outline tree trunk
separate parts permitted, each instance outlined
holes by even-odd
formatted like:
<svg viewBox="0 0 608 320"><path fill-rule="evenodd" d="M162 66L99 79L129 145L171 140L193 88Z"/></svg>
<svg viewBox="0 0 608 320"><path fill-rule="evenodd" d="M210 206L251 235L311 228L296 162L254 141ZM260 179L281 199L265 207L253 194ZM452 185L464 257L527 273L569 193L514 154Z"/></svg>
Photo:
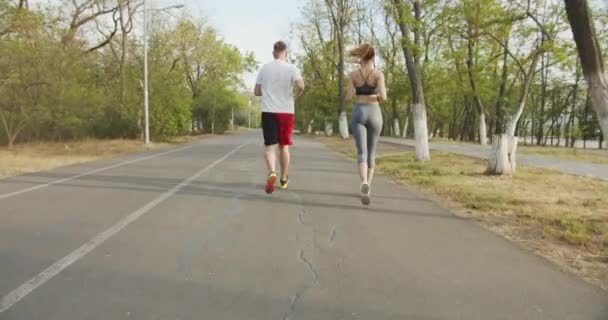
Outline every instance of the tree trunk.
<svg viewBox="0 0 608 320"><path fill-rule="evenodd" d="M339 127L340 133L342 138L345 139L349 137L348 121L346 112L344 111L342 111L339 116Z"/></svg>
<svg viewBox="0 0 608 320"><path fill-rule="evenodd" d="M475 79L474 70L474 52L473 33L471 24L469 22L467 32L468 30L468 37L467 46L468 50L467 69L469 78L469 82L472 90L474 100L478 110L480 116L479 119L479 141L481 145L487 145L487 129L485 119L485 109L481 100L477 87Z"/></svg>
<svg viewBox="0 0 608 320"><path fill-rule="evenodd" d="M578 71L578 64L577 62L576 73L576 77L575 82L573 87L571 107L564 134L566 138L566 147L571 146L569 147L574 147L574 140L575 140L573 132L575 112L576 112L576 107L578 95L578 89L580 78L580 74Z"/></svg>
<svg viewBox="0 0 608 320"><path fill-rule="evenodd" d="M591 105L591 96L589 88L588 88L586 96L585 104L585 108L583 112L582 126L580 122L579 125L580 129L581 128L583 143L583 148L586 149L586 143L589 137L588 135L589 129L589 121L588 116Z"/></svg>
<svg viewBox="0 0 608 320"><path fill-rule="evenodd" d="M333 123L331 121L327 120L325 122L325 133L328 137L333 135Z"/></svg>
<svg viewBox="0 0 608 320"><path fill-rule="evenodd" d="M518 109L516 113L510 120L507 126L506 134L511 136L515 136L515 133L519 119L521 116L525 107L529 91L532 81L534 77L536 67L538 60L538 55L535 55L528 71L526 75L524 75L524 84L522 92L520 96Z"/></svg>
<svg viewBox="0 0 608 320"><path fill-rule="evenodd" d="M495 133L498 134L502 133L504 129L504 116L503 107L506 94L506 88L508 80L508 46L509 42L508 37L505 43L505 47L503 53L503 60L501 80L499 91L499 96L497 100L496 107L496 120Z"/></svg>
<svg viewBox="0 0 608 320"><path fill-rule="evenodd" d="M544 132L545 116L546 98L547 78L545 64L546 66L546 57L544 53L541 56L541 101L538 116L539 123L538 127L537 136L537 145L543 144L543 138L546 138ZM546 145L546 139L544 144Z"/></svg>
<svg viewBox="0 0 608 320"><path fill-rule="evenodd" d="M348 123L345 109L346 105L344 87L344 56L345 52L344 43L344 36L347 21L346 18L347 12L343 2L338 1L338 11L335 17L335 25L337 32L338 58L338 88L339 110L339 115L338 117L340 134L343 139L349 138Z"/></svg>
<svg viewBox="0 0 608 320"><path fill-rule="evenodd" d="M120 78L120 103L124 109L126 102L126 75L127 77L126 71L127 49L128 25L127 27L128 21L125 21L125 8L124 0L118 0L118 4L119 18L121 30L121 52L119 64ZM128 11L126 14L131 14Z"/></svg>
<svg viewBox="0 0 608 320"><path fill-rule="evenodd" d="M482 110L482 112L480 112L479 125L479 132L480 144L483 145L487 145L487 130L486 123L485 114Z"/></svg>
<svg viewBox="0 0 608 320"><path fill-rule="evenodd" d="M557 146L560 147L561 147L562 132L561 127L562 129L562 124L561 122L557 124Z"/></svg>
<svg viewBox="0 0 608 320"><path fill-rule="evenodd" d="M25 121L20 121L14 126L8 123L12 122L3 114L5 113L0 112L0 119L2 122L7 139L7 148L12 149L17 138L25 126Z"/></svg>
<svg viewBox="0 0 608 320"><path fill-rule="evenodd" d="M584 76L587 82L590 91L593 104L603 135L604 140L608 140L608 76L605 72L602 57L601 49L595 33L590 9L587 0L565 0L565 5L568 18L577 47Z"/></svg>
<svg viewBox="0 0 608 320"><path fill-rule="evenodd" d="M234 109L232 106L231 111L231 118L230 122L231 128L231 130L233 133L235 128L234 123Z"/></svg>
<svg viewBox="0 0 608 320"><path fill-rule="evenodd" d="M511 135L504 134L500 135L495 135L493 138L492 152L489 160L487 172L488 174L499 175L511 175L515 173L516 169L516 154L518 138Z"/></svg>
<svg viewBox="0 0 608 320"><path fill-rule="evenodd" d="M491 174L500 175L506 174L507 175L514 174L516 166L517 138L515 134L517 130L519 119L524 111L524 107L526 106L526 102L534 76L538 59L538 54L534 54L529 70L523 75L524 79L523 89L519 98L519 105L517 111L509 121L507 125L506 134L500 135L495 135L492 140L492 152L490 158L487 172Z"/></svg>
<svg viewBox="0 0 608 320"><path fill-rule="evenodd" d="M427 117L426 112L426 108L424 104L413 104L414 129L416 144L416 161L426 161L430 160L430 156L428 140Z"/></svg>
<svg viewBox="0 0 608 320"><path fill-rule="evenodd" d="M310 120L310 121L307 128L307 132L308 134L312 134L313 132L313 128L314 120Z"/></svg>
<svg viewBox="0 0 608 320"><path fill-rule="evenodd" d="M554 115L551 116L552 119L550 128L550 132L551 146L554 146L555 131L555 127L557 124L558 120L556 116ZM552 100L551 98L552 105L552 109L553 109L552 113L556 112L555 111L556 106L555 99L555 95L556 91L554 90L552 90Z"/></svg>
<svg viewBox="0 0 608 320"><path fill-rule="evenodd" d="M407 138L408 134L409 125L410 121L410 108L406 107L406 115L403 128L402 135L403 138Z"/></svg>
<svg viewBox="0 0 608 320"><path fill-rule="evenodd" d="M526 98L520 98L518 110L511 120L508 121L506 133L507 134L511 136L515 136L518 121L522 114L525 107L526 102ZM525 92L528 89L524 89ZM527 96L527 92L525 95Z"/></svg>
<svg viewBox="0 0 608 320"><path fill-rule="evenodd" d="M393 0L396 7L399 27L402 34L402 48L406 62L406 67L412 90L412 103L414 119L414 125L416 145L416 161L426 161L430 160L430 155L428 141L427 118L426 108L423 91L421 68L417 62L411 50L413 46L410 36L410 28L407 23L406 15L403 0ZM414 8L420 8L420 1L414 0L413 3ZM419 36L420 28L414 28L414 37ZM416 20L420 19L419 14L416 14Z"/></svg>
<svg viewBox="0 0 608 320"><path fill-rule="evenodd" d="M400 130L400 125L399 120L398 118L394 118L393 121L393 132L395 137L399 137L401 135Z"/></svg>

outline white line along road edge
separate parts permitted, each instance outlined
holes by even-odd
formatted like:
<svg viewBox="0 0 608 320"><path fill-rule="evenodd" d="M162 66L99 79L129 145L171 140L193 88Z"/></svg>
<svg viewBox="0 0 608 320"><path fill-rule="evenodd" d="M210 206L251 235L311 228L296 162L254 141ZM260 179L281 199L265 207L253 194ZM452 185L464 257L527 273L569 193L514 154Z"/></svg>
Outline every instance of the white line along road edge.
<svg viewBox="0 0 608 320"><path fill-rule="evenodd" d="M8 198L14 196L44 188L53 185L69 181L100 172L123 166L130 164L173 153L192 148L194 146L188 146L159 153L157 153L149 156L138 158L131 160L100 168L80 174L57 180L27 188L4 194L0 194L0 199Z"/></svg>
<svg viewBox="0 0 608 320"><path fill-rule="evenodd" d="M244 146L244 144L237 147L222 157L196 173L179 184L124 218L108 229L93 238L74 251L69 254L32 278L0 299L0 313L5 311L25 297L37 288L45 283L57 275L69 266L83 257L136 220L198 178L206 172L221 163Z"/></svg>

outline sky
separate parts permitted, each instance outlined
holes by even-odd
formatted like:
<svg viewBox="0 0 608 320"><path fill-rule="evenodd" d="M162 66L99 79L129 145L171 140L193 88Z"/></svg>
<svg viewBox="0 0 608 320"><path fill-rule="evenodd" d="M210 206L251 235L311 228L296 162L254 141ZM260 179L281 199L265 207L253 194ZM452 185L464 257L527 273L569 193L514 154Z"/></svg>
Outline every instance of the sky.
<svg viewBox="0 0 608 320"><path fill-rule="evenodd" d="M301 6L304 1L300 0L151 0L151 6L160 8L176 4L185 4L184 10L195 16L208 18L210 24L216 28L225 41L237 46L242 51L253 52L259 63L264 63L272 60L272 45L278 40L283 40L289 42L290 26L299 19ZM243 77L247 87L252 87L255 80L255 74L248 74Z"/></svg>

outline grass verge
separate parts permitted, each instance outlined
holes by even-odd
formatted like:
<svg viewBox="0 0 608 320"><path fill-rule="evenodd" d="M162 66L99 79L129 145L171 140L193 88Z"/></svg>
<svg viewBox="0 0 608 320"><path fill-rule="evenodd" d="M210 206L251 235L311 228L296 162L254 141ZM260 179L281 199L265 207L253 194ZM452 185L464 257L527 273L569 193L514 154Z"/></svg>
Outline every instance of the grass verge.
<svg viewBox="0 0 608 320"><path fill-rule="evenodd" d="M543 156L557 158L566 160L570 160L593 163L600 164L608 164L608 151L567 148L548 147L530 146L521 146L519 148L522 153L526 154Z"/></svg>
<svg viewBox="0 0 608 320"><path fill-rule="evenodd" d="M120 155L164 147L174 144L188 143L201 138L194 136L177 137L171 142L154 143L147 147L139 140L123 140L119 139L113 140L86 139L78 141L55 143L32 143L15 145L13 149L0 148L0 178L8 177L22 174L52 169L63 166L93 161Z"/></svg>
<svg viewBox="0 0 608 320"><path fill-rule="evenodd" d="M381 143L379 147L378 168L382 173L398 181L416 188L442 203L458 214L474 219L486 227L514 241L518 242L555 262L563 268L578 274L596 285L608 290L608 196L608 182L602 180L576 176L549 170L520 166L514 177L499 177L485 175L486 161L453 154L433 152L432 161L424 163L416 162L412 150L395 154L395 147L389 144ZM354 142L333 138L316 138L331 148L354 159L355 153Z"/></svg>
<svg viewBox="0 0 608 320"><path fill-rule="evenodd" d="M571 148L548 146L524 145L521 140L518 146L518 152L529 155L535 155L566 160L571 160L599 164L608 164L608 151L595 149L585 149ZM434 138L430 142L452 144L470 144L474 145L477 143L450 140L442 138Z"/></svg>

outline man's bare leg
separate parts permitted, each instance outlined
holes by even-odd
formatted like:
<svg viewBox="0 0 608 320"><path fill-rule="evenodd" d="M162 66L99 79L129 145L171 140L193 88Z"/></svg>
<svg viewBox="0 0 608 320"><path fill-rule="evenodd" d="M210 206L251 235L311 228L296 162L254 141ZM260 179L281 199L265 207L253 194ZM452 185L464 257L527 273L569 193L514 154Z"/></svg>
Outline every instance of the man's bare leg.
<svg viewBox="0 0 608 320"><path fill-rule="evenodd" d="M290 161L290 154L289 147L290 146L286 145L284 146L280 146L280 155L281 175L281 179L282 181L286 181L288 177L288 173Z"/></svg>
<svg viewBox="0 0 608 320"><path fill-rule="evenodd" d="M265 158L267 167L269 172L276 172L276 146L278 145L274 144L276 145L270 145L265 147Z"/></svg>
<svg viewBox="0 0 608 320"><path fill-rule="evenodd" d="M265 192L269 194L273 193L275 189L276 178L276 145L269 145L271 146L266 146L265 151L265 158L267 167L270 172L267 178L265 189Z"/></svg>

